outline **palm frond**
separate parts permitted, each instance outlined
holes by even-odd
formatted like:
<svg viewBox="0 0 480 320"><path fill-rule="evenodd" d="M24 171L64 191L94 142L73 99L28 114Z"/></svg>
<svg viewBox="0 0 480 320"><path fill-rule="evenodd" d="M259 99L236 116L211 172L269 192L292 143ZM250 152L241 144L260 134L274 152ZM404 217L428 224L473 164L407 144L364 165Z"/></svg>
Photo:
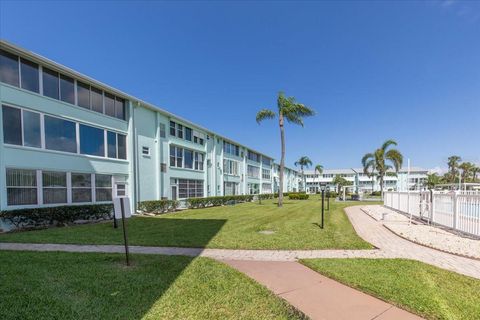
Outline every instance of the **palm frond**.
<svg viewBox="0 0 480 320"><path fill-rule="evenodd" d="M259 125L263 120L269 119L272 119L276 117L276 113L271 110L267 109L263 109L259 111L256 116L256 121Z"/></svg>
<svg viewBox="0 0 480 320"><path fill-rule="evenodd" d="M382 144L381 150L382 148L384 151L391 145L397 146L397 142L395 140L391 139L387 140Z"/></svg>
<svg viewBox="0 0 480 320"><path fill-rule="evenodd" d="M375 155L371 153L369 153L365 154L362 158L361 163L362 161L362 166L365 167L367 162L369 162L369 161L374 159L375 157Z"/></svg>
<svg viewBox="0 0 480 320"><path fill-rule="evenodd" d="M395 166L395 170L397 173L402 166L403 162L403 156L398 149L389 149L385 154L385 159L388 160L393 163L394 168Z"/></svg>

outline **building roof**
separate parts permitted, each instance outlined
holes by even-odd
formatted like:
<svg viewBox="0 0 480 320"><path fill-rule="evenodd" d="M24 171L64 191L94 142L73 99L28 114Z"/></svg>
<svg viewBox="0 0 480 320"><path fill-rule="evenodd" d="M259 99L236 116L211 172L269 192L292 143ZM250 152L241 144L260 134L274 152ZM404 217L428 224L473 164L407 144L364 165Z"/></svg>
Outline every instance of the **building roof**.
<svg viewBox="0 0 480 320"><path fill-rule="evenodd" d="M344 168L342 169L324 169L322 173L323 174L355 174L354 170L359 173L363 173L363 168ZM428 171L430 170L419 167L410 167L410 171L411 173L416 172L428 173ZM305 174L315 174L314 170L305 170ZM408 168L404 167L399 170L399 172L408 172ZM392 170L388 170L388 172L394 172L393 168Z"/></svg>
<svg viewBox="0 0 480 320"><path fill-rule="evenodd" d="M274 160L274 158L261 152L251 148L245 145L199 125L172 113L162 108L119 90L70 68L47 58L38 54L22 48L3 39L0 39L0 48L5 47L19 55L25 56L51 68L56 69L67 75L90 83L127 100L134 102L147 108L161 113L169 117L175 118L183 122L188 125L204 131L209 134L219 137L228 141L242 146L261 155Z"/></svg>

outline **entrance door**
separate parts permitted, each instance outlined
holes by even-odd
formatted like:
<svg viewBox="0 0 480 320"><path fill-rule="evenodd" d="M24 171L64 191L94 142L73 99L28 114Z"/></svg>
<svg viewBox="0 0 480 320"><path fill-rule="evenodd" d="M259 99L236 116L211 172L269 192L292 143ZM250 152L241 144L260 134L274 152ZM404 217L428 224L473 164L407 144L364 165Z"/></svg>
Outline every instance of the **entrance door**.
<svg viewBox="0 0 480 320"><path fill-rule="evenodd" d="M177 200L177 187L176 185L173 185L171 186L172 200Z"/></svg>

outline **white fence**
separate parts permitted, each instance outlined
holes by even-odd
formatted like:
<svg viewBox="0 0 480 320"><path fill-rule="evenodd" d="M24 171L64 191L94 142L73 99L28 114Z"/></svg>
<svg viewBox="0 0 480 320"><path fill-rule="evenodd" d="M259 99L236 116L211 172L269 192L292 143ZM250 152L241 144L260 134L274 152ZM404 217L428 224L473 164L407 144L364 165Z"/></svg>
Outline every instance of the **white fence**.
<svg viewBox="0 0 480 320"><path fill-rule="evenodd" d="M480 194L471 194L460 192L443 193L426 191L422 192L384 192L384 206L394 209L423 220L467 233L476 236L480 236Z"/></svg>

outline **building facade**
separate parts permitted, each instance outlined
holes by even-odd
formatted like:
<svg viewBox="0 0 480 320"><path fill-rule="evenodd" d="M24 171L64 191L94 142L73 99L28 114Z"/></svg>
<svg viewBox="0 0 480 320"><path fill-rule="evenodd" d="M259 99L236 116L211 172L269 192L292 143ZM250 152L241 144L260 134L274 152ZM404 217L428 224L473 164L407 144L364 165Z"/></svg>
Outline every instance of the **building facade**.
<svg viewBox="0 0 480 320"><path fill-rule="evenodd" d="M47 206L101 203L107 203L117 196L130 196L133 210L138 201L245 194L273 193L275 167L273 158L175 115L31 52L2 41L0 45L0 210ZM296 182L288 169L285 181ZM286 183L286 190L293 190L297 188Z"/></svg>
<svg viewBox="0 0 480 320"><path fill-rule="evenodd" d="M302 181L301 183L301 174L297 171L286 166L284 169L283 192L299 192ZM273 173L274 193L278 193L280 184L280 165L276 163L274 164Z"/></svg>
<svg viewBox="0 0 480 320"><path fill-rule="evenodd" d="M362 168L355 168L351 169L325 169L321 175L310 170L305 172L305 177L307 189L307 192L312 193L318 192L320 189L320 182L325 183L329 186L331 190L336 190L337 186L333 183L336 175L342 177L349 182L352 190L357 190L360 192L365 192L380 191L380 181L374 177L368 177L368 175L364 173ZM391 191L397 191L418 190L424 187L429 170L412 166L409 171L405 168L400 169L396 175L391 169L384 178L384 190Z"/></svg>

